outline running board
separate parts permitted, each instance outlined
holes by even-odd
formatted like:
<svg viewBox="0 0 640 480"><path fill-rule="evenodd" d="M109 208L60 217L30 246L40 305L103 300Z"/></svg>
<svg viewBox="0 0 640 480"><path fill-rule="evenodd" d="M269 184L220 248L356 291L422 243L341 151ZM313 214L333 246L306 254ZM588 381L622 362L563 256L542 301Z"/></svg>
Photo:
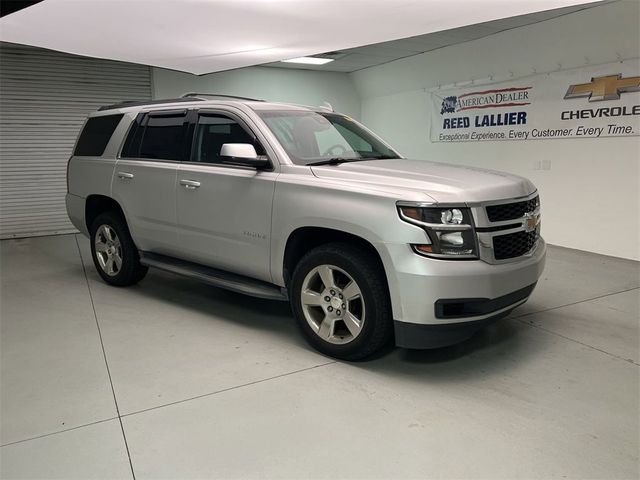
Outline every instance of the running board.
<svg viewBox="0 0 640 480"><path fill-rule="evenodd" d="M256 297L274 300L287 301L288 297L285 289L266 282L208 267L203 265L149 252L140 252L140 264L156 268L176 274L192 278L221 288Z"/></svg>

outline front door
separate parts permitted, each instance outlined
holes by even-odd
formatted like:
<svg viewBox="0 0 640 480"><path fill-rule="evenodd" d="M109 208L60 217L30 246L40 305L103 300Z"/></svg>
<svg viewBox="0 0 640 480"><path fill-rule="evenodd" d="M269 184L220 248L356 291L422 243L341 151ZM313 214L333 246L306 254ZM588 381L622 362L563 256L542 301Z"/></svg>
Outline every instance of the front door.
<svg viewBox="0 0 640 480"><path fill-rule="evenodd" d="M182 251L182 257L202 264L271 282L270 269L271 212L276 176L275 172L224 164L220 156L220 148L226 143L251 143L259 154L264 154L264 149L253 133L240 118L230 113L198 113L191 158L191 162L183 162L178 168L176 197L179 228L179 241Z"/></svg>

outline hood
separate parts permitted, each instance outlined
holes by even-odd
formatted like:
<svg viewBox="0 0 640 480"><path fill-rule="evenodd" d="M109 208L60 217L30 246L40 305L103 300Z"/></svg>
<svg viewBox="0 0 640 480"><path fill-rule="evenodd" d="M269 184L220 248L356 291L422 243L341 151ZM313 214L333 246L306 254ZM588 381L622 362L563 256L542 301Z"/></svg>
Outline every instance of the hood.
<svg viewBox="0 0 640 480"><path fill-rule="evenodd" d="M513 198L529 195L535 191L535 186L527 179L515 175L485 169L419 160L403 159L389 159L352 162L336 165L311 167L316 177L387 188L400 189L427 195L438 203L480 202Z"/></svg>

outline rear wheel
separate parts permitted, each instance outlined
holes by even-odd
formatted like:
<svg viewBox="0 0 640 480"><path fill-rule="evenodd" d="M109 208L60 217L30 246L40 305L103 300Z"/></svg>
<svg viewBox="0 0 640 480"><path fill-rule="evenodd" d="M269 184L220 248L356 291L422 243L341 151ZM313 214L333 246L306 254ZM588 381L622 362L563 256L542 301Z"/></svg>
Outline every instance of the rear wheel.
<svg viewBox="0 0 640 480"><path fill-rule="evenodd" d="M392 318L386 278L375 257L350 244L335 243L321 246L307 253L296 266L292 279L290 293L292 308L298 324L309 343L322 353L338 358L349 360L357 360L367 357L382 348L390 340L392 329Z"/></svg>
<svg viewBox="0 0 640 480"><path fill-rule="evenodd" d="M91 251L95 267L99 274L106 283L117 286L127 286L137 283L146 275L148 268L140 264L138 251L134 244L124 220L121 215L114 212L106 212L98 216L93 222L90 230L91 234Z"/></svg>

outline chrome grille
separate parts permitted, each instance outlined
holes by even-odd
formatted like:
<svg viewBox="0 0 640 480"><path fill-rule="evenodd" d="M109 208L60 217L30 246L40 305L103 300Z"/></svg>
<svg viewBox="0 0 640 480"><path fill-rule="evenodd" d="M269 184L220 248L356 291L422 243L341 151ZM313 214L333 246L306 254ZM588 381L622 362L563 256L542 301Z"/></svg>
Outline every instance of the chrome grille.
<svg viewBox="0 0 640 480"><path fill-rule="evenodd" d="M539 204L539 195L533 198L528 200L512 203L487 206L486 209L488 219L492 222L497 222L518 219L522 217L526 213L535 211Z"/></svg>

